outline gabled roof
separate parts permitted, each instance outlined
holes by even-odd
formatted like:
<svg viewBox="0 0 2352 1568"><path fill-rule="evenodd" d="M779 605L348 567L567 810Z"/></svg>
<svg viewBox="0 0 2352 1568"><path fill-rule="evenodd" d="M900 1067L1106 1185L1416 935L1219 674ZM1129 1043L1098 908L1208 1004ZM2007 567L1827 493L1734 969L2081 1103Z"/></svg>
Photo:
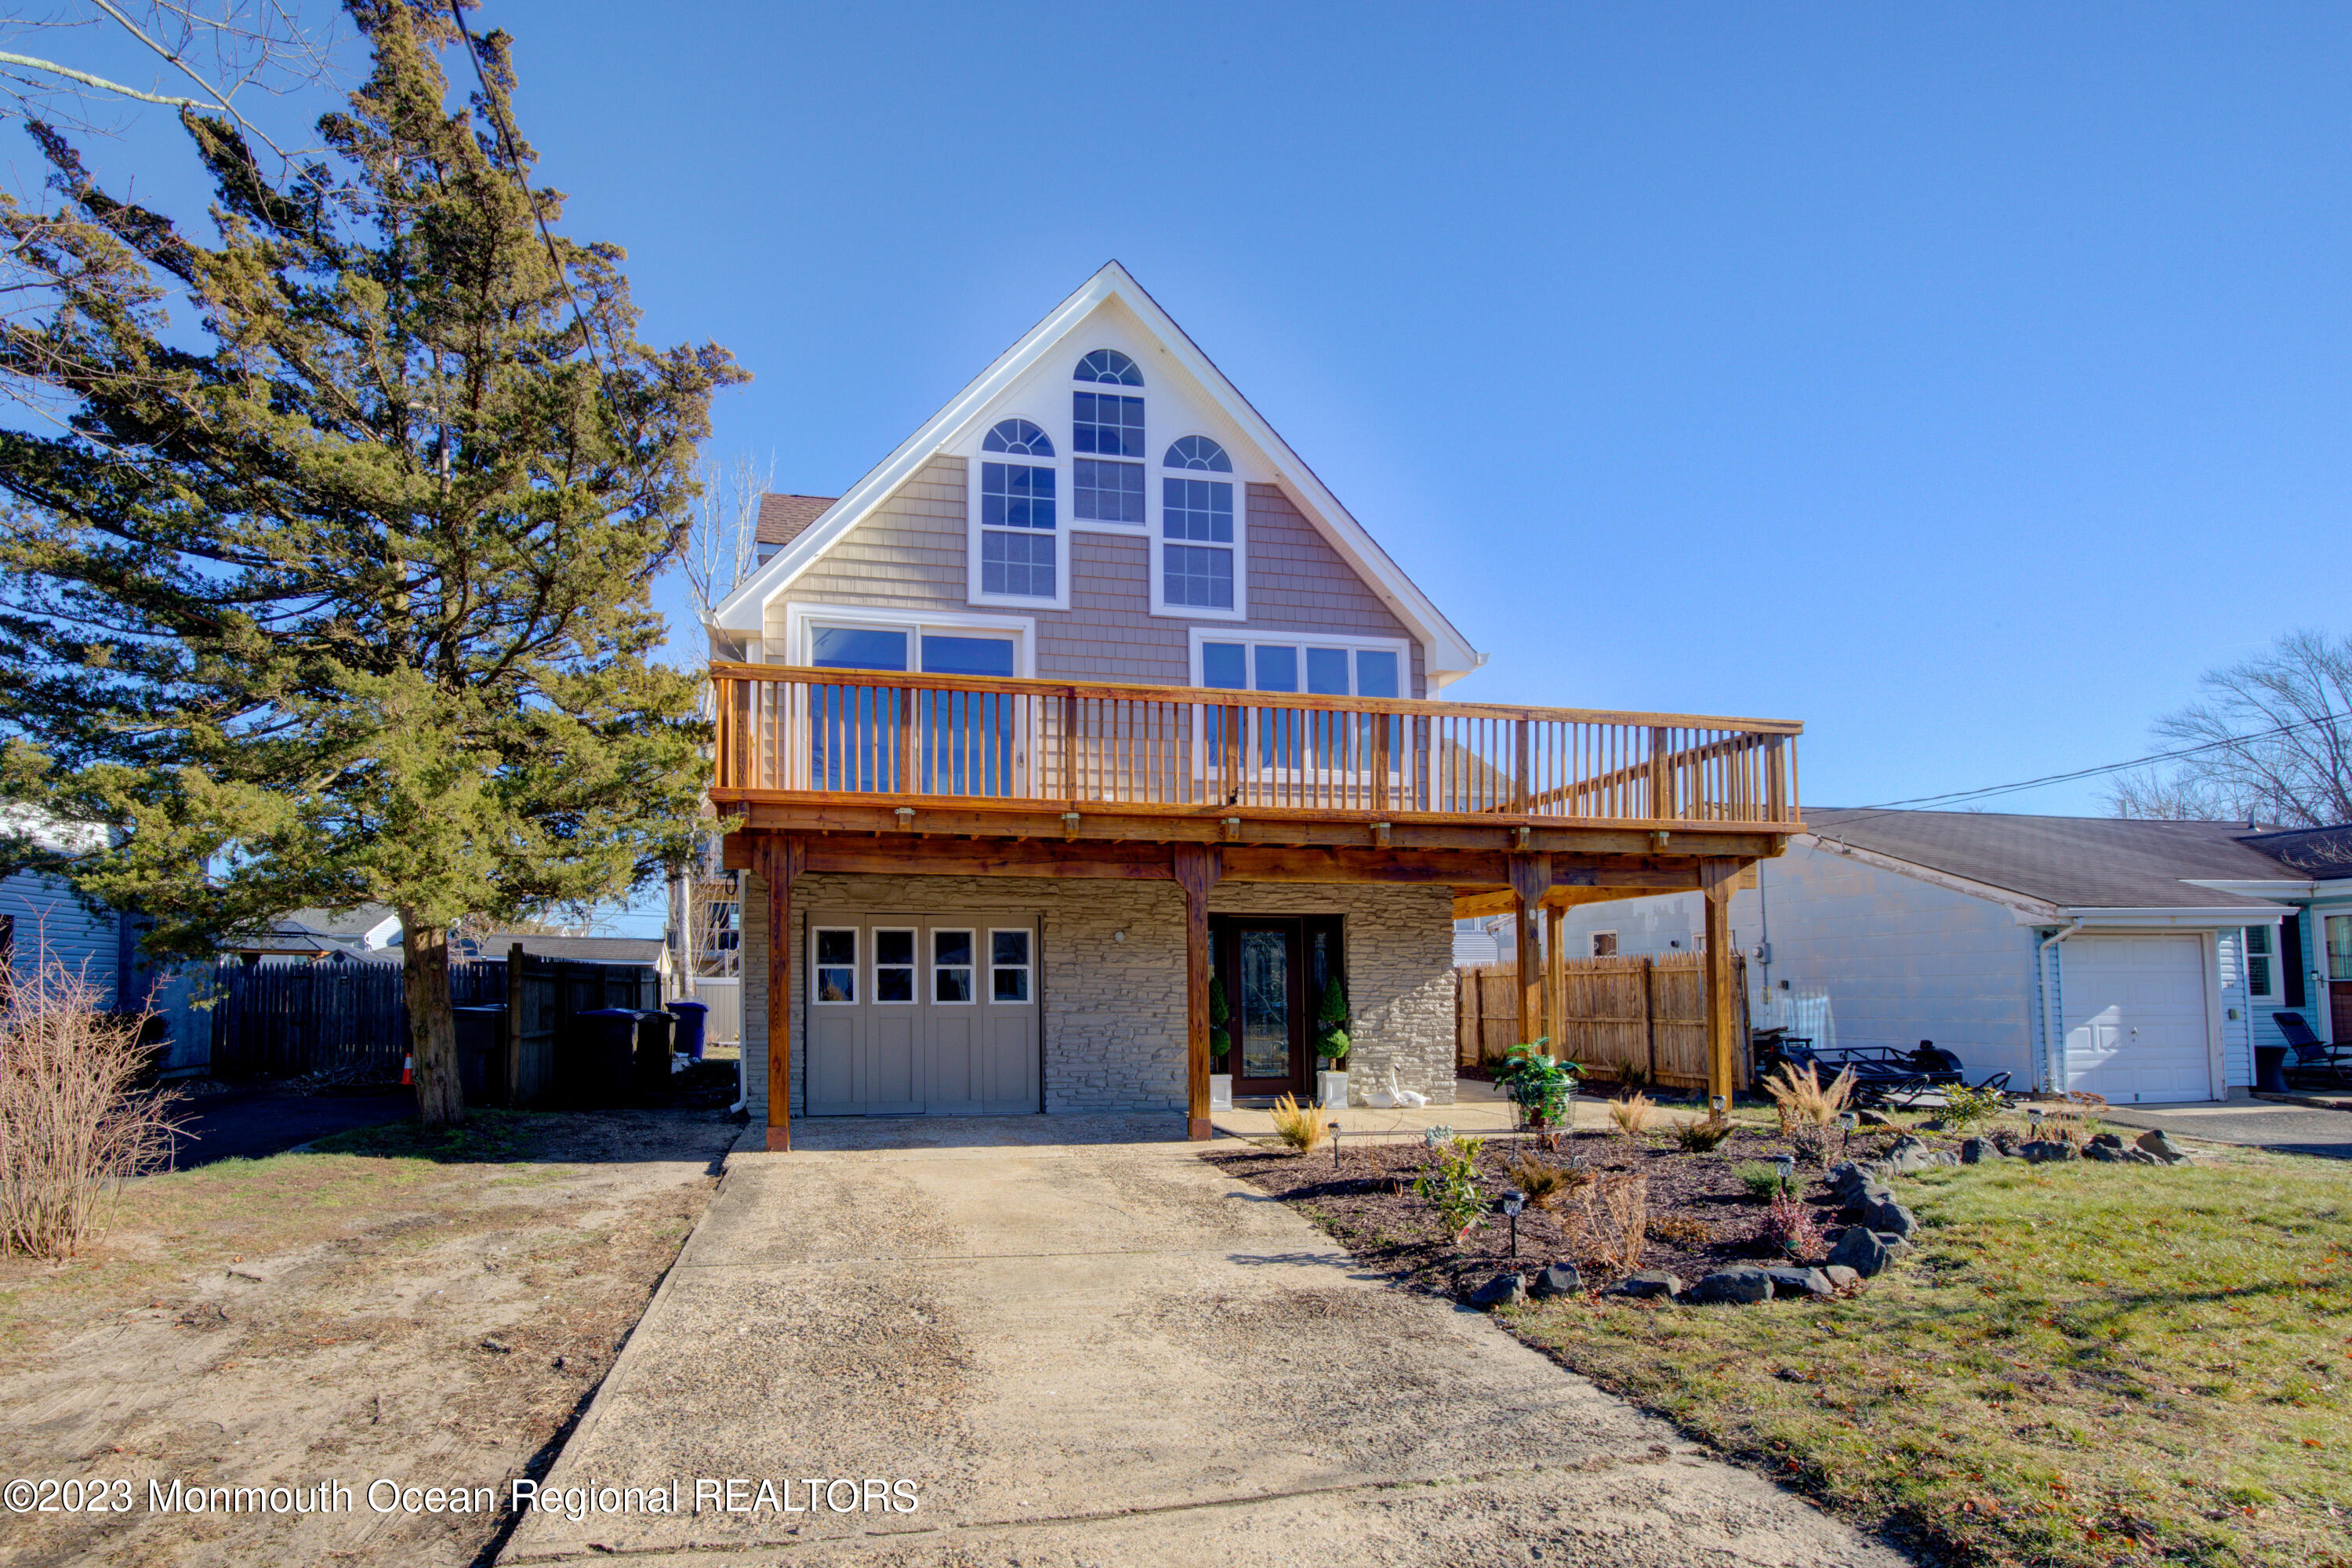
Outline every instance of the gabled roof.
<svg viewBox="0 0 2352 1568"><path fill-rule="evenodd" d="M755 530L758 544L790 544L839 499L786 493L770 492L763 495Z"/></svg>
<svg viewBox="0 0 2352 1568"><path fill-rule="evenodd" d="M2277 830L2245 835L2241 841L2301 877L2320 880L2352 878L2352 824L2315 828Z"/></svg>
<svg viewBox="0 0 2352 1568"><path fill-rule="evenodd" d="M563 961L661 966L667 949L663 939L607 936L561 936L526 933L493 932L467 938L478 958L488 960L505 959L512 945L520 942L530 954Z"/></svg>
<svg viewBox="0 0 2352 1568"><path fill-rule="evenodd" d="M1478 668L1486 657L1475 650L1190 338L1115 259L1042 320L856 485L834 502L715 608L712 617L723 631L758 633L761 628L765 604L914 475L980 410L1028 372L1087 316L1112 299L1121 302L1264 454L1300 510L1425 648L1428 681L1433 689Z"/></svg>
<svg viewBox="0 0 2352 1568"><path fill-rule="evenodd" d="M1807 807L1804 815L1811 836L1829 845L1843 844L2068 909L2268 908L2266 901L2191 884L2190 880L2276 879L2279 863L2242 841L2248 830L2244 822L2200 822Z"/></svg>
<svg viewBox="0 0 2352 1568"><path fill-rule="evenodd" d="M363 940L389 921L396 933L399 928L399 914L388 905L367 904L336 913L315 908L298 910L284 918L281 925L332 939Z"/></svg>

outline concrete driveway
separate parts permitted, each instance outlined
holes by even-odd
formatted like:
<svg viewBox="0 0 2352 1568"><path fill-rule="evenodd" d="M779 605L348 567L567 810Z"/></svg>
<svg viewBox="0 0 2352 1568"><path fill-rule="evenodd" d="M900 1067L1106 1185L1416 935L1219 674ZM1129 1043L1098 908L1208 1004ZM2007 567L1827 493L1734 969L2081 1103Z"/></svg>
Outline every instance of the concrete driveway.
<svg viewBox="0 0 2352 1568"><path fill-rule="evenodd" d="M1510 1339L1477 1314L1393 1290L1358 1270L1318 1230L1163 1137L1170 1119L803 1123L793 1153L735 1152L717 1198L549 1478L550 1487L646 1487L732 1479L773 1489L759 1511L530 1517L500 1559L519 1564L614 1553L676 1568L743 1561L893 1564L1344 1563L1895 1564L1906 1561L1746 1471L1725 1465ZM912 1511L867 1507L866 1479L911 1482Z"/></svg>
<svg viewBox="0 0 2352 1568"><path fill-rule="evenodd" d="M2315 1105L2295 1105L2273 1101L2249 1100L2182 1105L2112 1107L2096 1112L2101 1120L2129 1127L2159 1128L2177 1136L2336 1159L2352 1159L2352 1111Z"/></svg>

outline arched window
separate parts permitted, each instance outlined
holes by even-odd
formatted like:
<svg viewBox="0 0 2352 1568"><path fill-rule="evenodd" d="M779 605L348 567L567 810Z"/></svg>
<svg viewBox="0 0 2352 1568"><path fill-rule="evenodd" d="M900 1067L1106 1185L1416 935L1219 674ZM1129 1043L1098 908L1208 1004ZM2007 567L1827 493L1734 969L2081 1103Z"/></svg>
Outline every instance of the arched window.
<svg viewBox="0 0 2352 1568"><path fill-rule="evenodd" d="M982 461L980 466L981 590L983 595L1050 599L1056 594L1055 469L1050 462ZM1049 437L1038 426L1018 418L1001 421L983 437L982 451L1014 458L1050 459L1055 452Z"/></svg>
<svg viewBox="0 0 2352 1568"><path fill-rule="evenodd" d="M1081 360L1075 375L1076 381L1140 387L1144 384L1139 370L1129 357L1115 350L1103 349L1091 352Z"/></svg>
<svg viewBox="0 0 2352 1568"><path fill-rule="evenodd" d="M1014 455L1047 458L1054 456L1054 449L1049 437L1040 427L1025 420L1017 418L1002 421L991 429L982 443L983 450Z"/></svg>
<svg viewBox="0 0 2352 1568"><path fill-rule="evenodd" d="M1222 447L1209 438L1202 436L1188 436L1178 440L1170 447L1164 458L1164 465L1171 468L1232 473L1232 463Z"/></svg>
<svg viewBox="0 0 2352 1568"><path fill-rule="evenodd" d="M1232 474L1232 462L1220 445L1204 437L1192 436L1180 438L1166 450L1163 466L1181 473L1163 476L1163 551L1162 599L1167 605L1228 610L1234 608L1234 484L1230 479L1201 476Z"/></svg>
<svg viewBox="0 0 2352 1568"><path fill-rule="evenodd" d="M1140 527L1145 523L1145 405L1143 397L1108 391L1078 391L1073 394L1073 513L1075 520ZM1083 357L1073 378L1079 383L1141 388L1142 377L1131 360L1118 350L1097 350Z"/></svg>

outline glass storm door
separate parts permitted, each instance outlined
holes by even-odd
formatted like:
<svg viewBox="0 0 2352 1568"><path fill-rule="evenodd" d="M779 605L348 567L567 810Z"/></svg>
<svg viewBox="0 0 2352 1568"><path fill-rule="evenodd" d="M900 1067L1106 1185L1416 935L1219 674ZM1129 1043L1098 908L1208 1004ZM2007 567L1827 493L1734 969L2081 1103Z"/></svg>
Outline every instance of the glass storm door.
<svg viewBox="0 0 2352 1568"><path fill-rule="evenodd" d="M1296 921L1235 921L1229 941L1231 983L1228 999L1234 1041L1231 1068L1236 1095L1276 1095L1298 1092L1304 1086L1304 989L1298 925Z"/></svg>

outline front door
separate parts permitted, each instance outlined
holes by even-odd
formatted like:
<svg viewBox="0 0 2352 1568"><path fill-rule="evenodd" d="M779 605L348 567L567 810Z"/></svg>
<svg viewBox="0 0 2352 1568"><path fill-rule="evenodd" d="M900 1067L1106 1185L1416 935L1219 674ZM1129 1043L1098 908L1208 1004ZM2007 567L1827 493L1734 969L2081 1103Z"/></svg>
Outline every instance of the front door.
<svg viewBox="0 0 2352 1568"><path fill-rule="evenodd" d="M1234 1094L1246 1096L1305 1095L1307 1080L1305 980L1300 921L1289 919L1234 919L1225 934L1228 960L1220 965L1227 979Z"/></svg>

